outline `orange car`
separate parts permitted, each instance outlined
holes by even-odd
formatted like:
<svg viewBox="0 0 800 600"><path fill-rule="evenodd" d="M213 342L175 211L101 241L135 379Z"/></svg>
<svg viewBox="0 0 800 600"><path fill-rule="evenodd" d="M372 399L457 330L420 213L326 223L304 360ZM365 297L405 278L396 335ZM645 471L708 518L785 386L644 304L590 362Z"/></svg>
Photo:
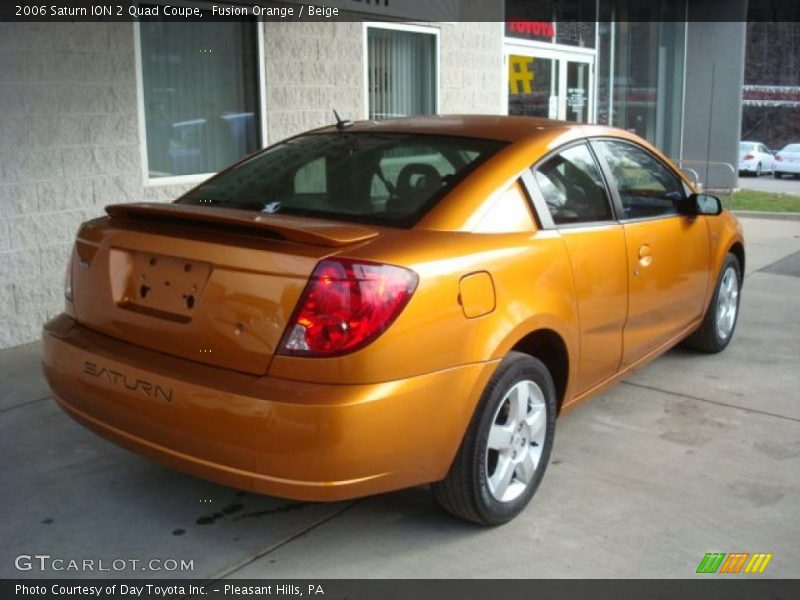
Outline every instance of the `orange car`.
<svg viewBox="0 0 800 600"><path fill-rule="evenodd" d="M734 334L745 259L741 226L716 198L698 193L673 165L644 140L621 130L520 117L451 116L341 124L294 137L249 157L194 188L172 204L123 204L106 207L107 215L81 225L66 276L66 311L44 329L44 370L57 402L70 416L118 444L186 472L255 492L304 500L339 500L432 482L435 497L450 513L484 524L504 523L525 508L543 476L553 444L556 416L682 341L707 353L723 350Z"/></svg>

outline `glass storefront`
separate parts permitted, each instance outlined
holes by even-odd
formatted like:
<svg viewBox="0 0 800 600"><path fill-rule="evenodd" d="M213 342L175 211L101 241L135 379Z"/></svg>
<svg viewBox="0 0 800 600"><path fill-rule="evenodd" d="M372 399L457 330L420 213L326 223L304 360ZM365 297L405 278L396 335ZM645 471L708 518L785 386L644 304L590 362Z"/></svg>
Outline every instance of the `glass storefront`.
<svg viewBox="0 0 800 600"><path fill-rule="evenodd" d="M668 155L675 157L680 155L685 39L685 22L643 22L611 21L600 24L597 97L597 122L629 130L645 138Z"/></svg>
<svg viewBox="0 0 800 600"><path fill-rule="evenodd" d="M509 114L548 118L579 122L590 122L593 114L593 78L594 58L591 54L582 54L566 52L555 52L509 43L506 47L506 58L508 65Z"/></svg>
<svg viewBox="0 0 800 600"><path fill-rule="evenodd" d="M616 126L637 133L672 157L680 155L686 32L685 5L661 0L645 3L628 0L599 0L593 12L590 4L576 0L573 17L597 16L597 22L557 20L569 15L550 13L551 21L521 21L518 8L508 1L505 50L508 72L509 114L529 115ZM548 18L548 13L536 14L539 19Z"/></svg>

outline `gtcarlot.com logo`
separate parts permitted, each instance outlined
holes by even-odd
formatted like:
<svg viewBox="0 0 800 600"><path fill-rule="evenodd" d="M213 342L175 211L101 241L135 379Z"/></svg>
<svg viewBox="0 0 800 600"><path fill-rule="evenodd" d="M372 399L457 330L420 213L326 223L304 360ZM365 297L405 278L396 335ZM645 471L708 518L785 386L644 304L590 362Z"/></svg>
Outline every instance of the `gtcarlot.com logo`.
<svg viewBox="0 0 800 600"><path fill-rule="evenodd" d="M748 574L759 574L764 572L772 558L774 554L768 553L706 553L704 557L697 568L696 573L703 574L737 574L741 573Z"/></svg>
<svg viewBox="0 0 800 600"><path fill-rule="evenodd" d="M54 557L48 554L21 554L15 557L14 563L16 570L25 571L37 570L43 572L47 571L62 572L109 572L132 571L174 572L194 570L193 560L165 558L155 558L147 559L125 558L100 559L96 558L66 558Z"/></svg>

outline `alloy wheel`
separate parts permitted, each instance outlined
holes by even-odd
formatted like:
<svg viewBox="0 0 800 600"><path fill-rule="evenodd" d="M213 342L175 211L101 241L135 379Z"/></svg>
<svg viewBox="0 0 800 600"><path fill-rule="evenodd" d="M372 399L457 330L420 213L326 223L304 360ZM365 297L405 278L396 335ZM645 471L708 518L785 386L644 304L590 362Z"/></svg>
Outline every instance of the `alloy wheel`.
<svg viewBox="0 0 800 600"><path fill-rule="evenodd" d="M717 311L716 318L717 332L721 340L726 340L732 333L736 319L736 315L738 310L738 301L739 291L738 276L736 270L733 266L729 265L724 272L720 286L717 301Z"/></svg>
<svg viewBox="0 0 800 600"><path fill-rule="evenodd" d="M500 502L511 502L520 496L533 480L540 463L547 433L547 409L543 391L534 381L523 380L512 386L500 403L495 413L489 433L485 460L487 483L491 495Z"/></svg>

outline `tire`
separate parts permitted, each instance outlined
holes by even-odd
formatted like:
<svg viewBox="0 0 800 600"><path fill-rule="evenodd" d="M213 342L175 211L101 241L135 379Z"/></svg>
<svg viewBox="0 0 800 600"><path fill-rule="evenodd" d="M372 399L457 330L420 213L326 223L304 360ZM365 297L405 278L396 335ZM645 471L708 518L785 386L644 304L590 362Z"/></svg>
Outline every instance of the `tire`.
<svg viewBox="0 0 800 600"><path fill-rule="evenodd" d="M524 509L536 491L548 464L554 438L556 409L556 395L552 377L542 362L526 354L511 352L500 364L485 388L461 445L446 478L432 486L435 499L448 512L457 517L483 525L494 526L508 522ZM490 444L496 444L498 448L490 448Z"/></svg>
<svg viewBox="0 0 800 600"><path fill-rule="evenodd" d="M692 349L707 353L718 353L725 349L733 337L738 319L739 311L740 293L742 278L741 267L735 255L729 253L725 257L710 304L703 321L698 329L685 340L684 345Z"/></svg>

